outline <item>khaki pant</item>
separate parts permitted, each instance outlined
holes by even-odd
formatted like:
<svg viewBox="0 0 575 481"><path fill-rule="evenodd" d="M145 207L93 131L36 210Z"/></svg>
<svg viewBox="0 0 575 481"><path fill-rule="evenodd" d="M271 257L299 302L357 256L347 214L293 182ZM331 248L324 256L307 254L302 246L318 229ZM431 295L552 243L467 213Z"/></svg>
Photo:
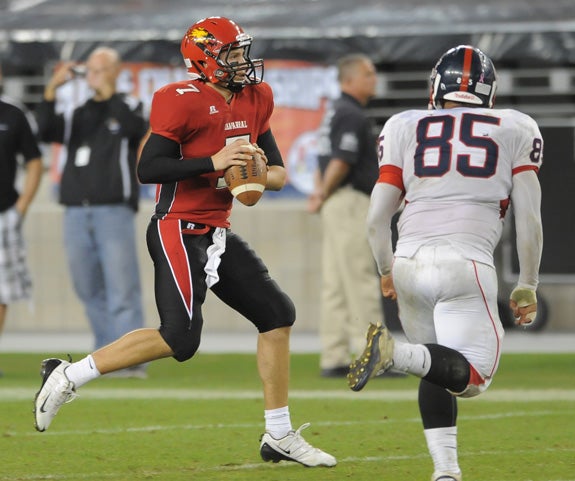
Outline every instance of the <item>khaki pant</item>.
<svg viewBox="0 0 575 481"><path fill-rule="evenodd" d="M369 204L369 196L351 188L345 187L337 190L322 207L321 214L323 235L322 250L322 284L320 329L321 351L320 367L324 369L348 365L350 361L360 354L365 346L367 328L370 322L383 320L382 302L379 279L370 247L367 240L366 227L366 217Z"/></svg>

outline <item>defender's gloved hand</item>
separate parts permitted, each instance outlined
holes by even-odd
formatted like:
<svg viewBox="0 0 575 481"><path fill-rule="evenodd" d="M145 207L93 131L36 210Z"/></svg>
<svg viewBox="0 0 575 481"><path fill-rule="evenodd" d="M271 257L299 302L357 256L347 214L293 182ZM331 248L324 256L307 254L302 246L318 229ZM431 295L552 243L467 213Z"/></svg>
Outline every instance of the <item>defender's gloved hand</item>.
<svg viewBox="0 0 575 481"><path fill-rule="evenodd" d="M512 309L515 320L515 324L520 325L529 325L535 320L537 312L537 302L536 291L531 289L516 287L512 292L510 296L510 308Z"/></svg>

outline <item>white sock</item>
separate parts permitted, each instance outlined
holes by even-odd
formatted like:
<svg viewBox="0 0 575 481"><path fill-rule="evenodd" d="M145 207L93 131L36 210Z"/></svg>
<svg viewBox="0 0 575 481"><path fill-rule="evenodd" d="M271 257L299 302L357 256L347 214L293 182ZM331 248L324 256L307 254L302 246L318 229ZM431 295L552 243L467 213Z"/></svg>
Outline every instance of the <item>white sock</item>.
<svg viewBox="0 0 575 481"><path fill-rule="evenodd" d="M285 407L264 411L265 425L266 432L270 434L275 439L280 439L286 436L292 429L290 415L288 406Z"/></svg>
<svg viewBox="0 0 575 481"><path fill-rule="evenodd" d="M72 364L66 368L65 373L69 380L73 382L76 388L77 388L98 377L101 375L96 366L94 360L90 354L88 356Z"/></svg>
<svg viewBox="0 0 575 481"><path fill-rule="evenodd" d="M431 364L431 358L429 350L422 344L412 344L395 341L393 358L394 364L394 369L412 374L421 378L428 374Z"/></svg>
<svg viewBox="0 0 575 481"><path fill-rule="evenodd" d="M429 452L432 458L436 472L447 472L457 474L461 472L458 464L457 445L457 426L431 429L424 430Z"/></svg>

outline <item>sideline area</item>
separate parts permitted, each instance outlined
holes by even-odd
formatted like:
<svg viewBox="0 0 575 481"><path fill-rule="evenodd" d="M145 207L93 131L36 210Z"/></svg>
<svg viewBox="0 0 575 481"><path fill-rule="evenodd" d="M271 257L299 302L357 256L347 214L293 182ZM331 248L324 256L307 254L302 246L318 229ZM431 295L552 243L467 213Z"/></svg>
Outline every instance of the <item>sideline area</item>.
<svg viewBox="0 0 575 481"><path fill-rule="evenodd" d="M49 353L60 352L88 352L92 350L92 335L88 332L63 333L57 332L32 333L28 332L5 332L0 339L0 352L44 352ZM544 332L523 332L519 330L507 331L503 343L503 353L575 353L575 332L562 332L556 331ZM245 353L256 352L256 332L248 332L210 331L203 332L200 352L223 353ZM320 345L317 333L293 331L291 341L291 351L295 353L319 353ZM403 341L403 335L396 332L392 334Z"/></svg>

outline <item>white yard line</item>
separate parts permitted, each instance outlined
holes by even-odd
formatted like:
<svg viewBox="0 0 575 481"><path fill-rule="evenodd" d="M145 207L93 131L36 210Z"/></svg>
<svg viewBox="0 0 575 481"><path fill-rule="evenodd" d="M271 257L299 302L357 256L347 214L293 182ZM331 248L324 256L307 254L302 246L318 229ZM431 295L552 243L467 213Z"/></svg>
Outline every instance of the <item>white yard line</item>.
<svg viewBox="0 0 575 481"><path fill-rule="evenodd" d="M240 423L234 424L218 423L216 424L188 424L166 425L152 425L137 427L123 427L107 429L71 430L61 431L55 430L51 430L41 434L41 436L55 436L86 435L91 436L96 434L107 435L136 432L179 431L197 431L221 429L251 429L261 427L261 423ZM564 411L511 412L488 415L464 416L459 416L459 420L468 421L477 421L498 420L504 418L511 418L515 417L522 418L551 416L562 415L568 415L571 411ZM385 425L413 423L421 423L420 417L416 418L357 421L319 421L313 422L313 426L323 426L328 427L347 426L376 425L380 424ZM10 437L19 436L39 436L37 432L32 430L22 433L10 433Z"/></svg>
<svg viewBox="0 0 575 481"><path fill-rule="evenodd" d="M153 432L164 431L191 431L253 429L262 427L261 422L257 423L220 423L198 424L154 425L149 425L134 427L121 427L105 429L99 428L93 428L85 430L50 430L41 434L32 429L24 432L8 432L10 438L39 436L46 437L75 436L113 435L123 433ZM505 418L527 418L551 416L569 416L571 412L570 408L562 411L552 410L528 411L514 411L477 415L458 415L459 420L468 422L479 421L499 420ZM419 416L414 418L355 421L314 421L312 425L328 427L372 425L391 425L421 423Z"/></svg>
<svg viewBox="0 0 575 481"><path fill-rule="evenodd" d="M44 437L63 436L88 436L135 432L160 431L171 431L227 429L250 429L261 427L261 423L221 424L185 425L154 425L131 428L77 430L71 431L59 431L55 430L40 434L33 431L22 433L4 433L12 438L36 436ZM112 481L125 479L126 473L113 473L42 474L25 474L17 476L20 481L69 480L77 480ZM194 468L190 474L242 471L266 471L280 469L302 469L295 463L281 463L277 464L258 462L235 465L225 465L200 468ZM537 417L562 415L567 416L572 412L567 410L561 412L546 410L525 412L516 410L503 413L466 416L460 416L460 420L469 421L495 420L506 417ZM357 457L353 456L338 459L339 466L349 463L383 463L393 461L408 461L428 459L427 452L415 455L404 455ZM173 399L221 399L221 391L163 390L164 398ZM142 399L144 394L158 394L155 390L141 389L121 390L99 389L86 390L92 399L119 399L118 391L127 394L137 392L138 396L130 399ZM314 422L314 426L326 426L380 424L421 423L419 417L401 420L333 421ZM507 453L485 450L473 451L462 449L459 454L461 458L493 458ZM544 397L549 401L549 396L543 396L547 391L517 391L515 402L526 402L525 394L539 398ZM308 398L309 394L319 394L331 399L342 392L336 391L318 393L314 391L295 391L296 397L298 393ZM169 479L171 475L180 475L181 470L152 472L147 470L146 475L152 477L159 476ZM243 391L243 398L228 392L226 399L249 399L257 393L254 391ZM539 447L531 449L513 450L517 454L541 454ZM575 448L551 448L546 448L547 452L575 452ZM575 479L535 479L531 478L520 481L575 481ZM395 400L399 400L399 394L403 393L411 399L413 395L412 391L395 391ZM19 398L26 390L9 389L10 393ZM181 395L183 391L196 397L171 397L176 392ZM12 481L12 478L0 475L0 481ZM0 398L6 400L6 390L1 390ZM564 393L570 392L571 399L575 399L575 391L565 390ZM506 481L489 479L489 481Z"/></svg>
<svg viewBox="0 0 575 481"><path fill-rule="evenodd" d="M258 390L218 390L204 389L120 388L101 388L87 387L79 390L79 394L82 399L112 400L125 399L218 400L262 399L262 392ZM343 390L290 390L290 399L376 401L397 402L417 400L417 389L403 390L368 390L359 393ZM481 401L488 402L511 402L518 403L548 401L575 401L575 389L492 389L473 399L473 402ZM0 390L0 402L33 399L35 391L31 389L5 387ZM469 402L469 399L462 399L463 402Z"/></svg>

